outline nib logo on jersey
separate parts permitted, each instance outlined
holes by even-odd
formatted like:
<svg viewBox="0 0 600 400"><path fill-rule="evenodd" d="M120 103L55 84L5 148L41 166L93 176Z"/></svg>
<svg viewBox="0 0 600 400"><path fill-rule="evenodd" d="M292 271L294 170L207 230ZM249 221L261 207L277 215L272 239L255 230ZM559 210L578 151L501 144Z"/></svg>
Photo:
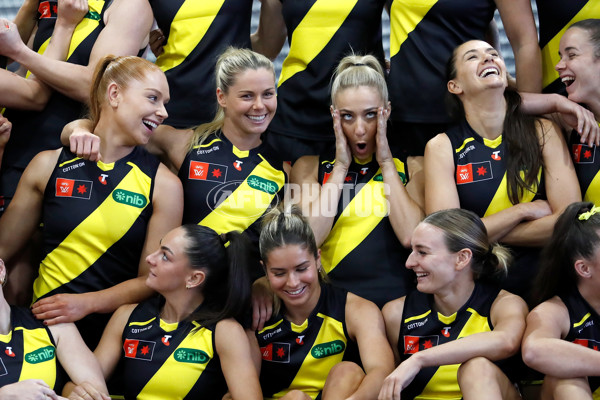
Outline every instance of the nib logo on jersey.
<svg viewBox="0 0 600 400"><path fill-rule="evenodd" d="M316 345L311 349L311 354L313 357L318 359L342 353L345 349L345 343L340 340L334 340L334 341Z"/></svg>
<svg viewBox="0 0 600 400"><path fill-rule="evenodd" d="M82 180L77 180L61 178L57 178L55 185L55 193L56 197L67 197L85 199L90 200L91 194L93 183L92 181Z"/></svg>
<svg viewBox="0 0 600 400"><path fill-rule="evenodd" d="M492 179L493 177L491 165L491 161L483 161L485 162L471 163L464 165L458 165L456 171L456 184L464 184L476 182L486 180Z"/></svg>
<svg viewBox="0 0 600 400"><path fill-rule="evenodd" d="M273 342L264 347L261 347L262 359L268 361L284 363L290 363L290 344L288 343Z"/></svg>
<svg viewBox="0 0 600 400"><path fill-rule="evenodd" d="M125 353L125 357L143 360L151 361L152 359L155 346L156 343L151 341L139 340L126 339L124 343L123 348Z"/></svg>

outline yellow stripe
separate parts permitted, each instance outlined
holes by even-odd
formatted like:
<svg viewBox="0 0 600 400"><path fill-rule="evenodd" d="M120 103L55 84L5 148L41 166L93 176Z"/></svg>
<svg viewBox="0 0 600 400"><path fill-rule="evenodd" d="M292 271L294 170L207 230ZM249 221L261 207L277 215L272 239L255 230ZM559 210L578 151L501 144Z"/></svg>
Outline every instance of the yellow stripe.
<svg viewBox="0 0 600 400"><path fill-rule="evenodd" d="M446 316L438 312L438 320L443 323L447 325L449 325L455 321L457 314L458 313L453 313L452 315L448 316Z"/></svg>
<svg viewBox="0 0 600 400"><path fill-rule="evenodd" d="M131 322L130 321L129 326L141 326L146 325L150 323L156 319L156 317L154 317L150 319L150 320L142 322Z"/></svg>
<svg viewBox="0 0 600 400"><path fill-rule="evenodd" d="M188 334L174 351L153 376L136 397L140 400L161 400L167 398L176 394L181 395L173 398L184 398L196 383L204 371L209 362L214 358L212 332L204 327L192 333ZM175 354L183 348L202 350L209 356L210 360L206 363L193 363L176 361Z"/></svg>
<svg viewBox="0 0 600 400"><path fill-rule="evenodd" d="M306 69L308 65L325 47L334 35L339 29L359 0L317 0L310 9L295 29L291 39L290 50L282 65L282 69L279 81L280 85L297 73Z"/></svg>
<svg viewBox="0 0 600 400"><path fill-rule="evenodd" d="M76 157L72 159L59 164L59 167L63 167L63 166L73 162L82 158L79 157Z"/></svg>
<svg viewBox="0 0 600 400"><path fill-rule="evenodd" d="M120 240L129 230L149 202L150 191L152 180L134 164L127 162L132 168L115 189L122 189L142 194L148 201L143 209L124 204L117 203L111 194L64 239L62 243L45 257L40 264L39 276L34 283L34 300L73 280L99 259L112 245Z"/></svg>
<svg viewBox="0 0 600 400"><path fill-rule="evenodd" d="M561 59L558 54L559 48L560 40L569 26L578 21L600 15L600 2L593 0L589 0L566 26L551 39L542 50L543 82L543 86L545 87L560 77L555 67Z"/></svg>
<svg viewBox="0 0 600 400"><path fill-rule="evenodd" d="M458 153L463 150L467 143L468 144L470 142L476 140L472 137L468 137L470 138L465 139L461 146L455 150L455 153Z"/></svg>
<svg viewBox="0 0 600 400"><path fill-rule="evenodd" d="M461 399L462 395L457 380L457 374L460 364L453 364L440 366L430 380L422 393L414 399ZM479 315L474 309L469 308L466 310L472 314L463 327L456 340L477 333L491 331L487 317Z"/></svg>
<svg viewBox="0 0 600 400"><path fill-rule="evenodd" d="M327 375L331 368L336 364L342 361L344 352L317 359L312 356L311 351L309 351L297 373L289 387L280 392L273 395L273 398L280 398L288 392L295 389L301 390L312 399L315 399L324 386ZM342 340L347 347L347 342L344 332L343 323L331 317L321 314L318 315L324 319L322 325L314 342L313 348L318 345L331 342L335 340Z"/></svg>
<svg viewBox="0 0 600 400"><path fill-rule="evenodd" d="M513 205L509 199L508 194L507 181L506 172L497 190L484 215L484 217L494 214L505 209L509 208ZM524 192L520 202L521 203L531 202L536 195L538 187L535 184L532 189ZM538 175L538 181L540 181L542 172L541 166ZM523 177L525 173L521 172L521 177Z"/></svg>
<svg viewBox="0 0 600 400"><path fill-rule="evenodd" d="M374 181L374 177L382 172L379 168L377 172L361 189L344 209L321 247L321 261L323 267L328 274L355 248L365 239L389 212L387 201L384 192L384 181ZM405 172L403 163L397 159L394 159L397 171L404 173Z"/></svg>
<svg viewBox="0 0 600 400"><path fill-rule="evenodd" d="M221 0L201 1L187 0L182 5L175 16L171 24L167 43L164 47L164 53L157 58L156 63L163 71L166 71L180 65L202 40L208 30L219 12L225 1Z"/></svg>
<svg viewBox="0 0 600 400"><path fill-rule="evenodd" d="M588 201L600 205L600 171L594 177L587 188L585 192L584 199L583 201L588 202Z"/></svg>
<svg viewBox="0 0 600 400"><path fill-rule="evenodd" d="M77 26L72 36L68 52L67 59L71 56L78 46L99 26L101 21L88 18L84 18ZM88 0L89 12L95 12L101 15L105 2L104 0ZM48 46L51 38L49 38L39 47L38 53L43 54ZM28 70L27 77L31 74Z"/></svg>
<svg viewBox="0 0 600 400"><path fill-rule="evenodd" d="M578 323L573 324L573 328L576 328L582 325L591 315L591 313L587 313Z"/></svg>
<svg viewBox="0 0 600 400"><path fill-rule="evenodd" d="M51 342L46 329L41 328L30 330L18 326L15 330L23 330L23 360L21 373L19 379L21 381L28 379L41 379L45 381L50 388L54 388L56 381L56 356L55 349ZM54 353L53 358L46 361L35 363L30 363L26 361L28 354L35 355L37 350L47 347L52 346Z"/></svg>
<svg viewBox="0 0 600 400"><path fill-rule="evenodd" d="M193 149L197 149L201 147L206 147L210 146L214 143L216 142L220 142L222 140L220 139L213 139L210 143L206 144L198 145L193 146Z"/></svg>
<svg viewBox="0 0 600 400"><path fill-rule="evenodd" d="M495 139L492 139L482 138L484 142L484 145L491 148L497 148L502 142L502 134Z"/></svg>
<svg viewBox="0 0 600 400"><path fill-rule="evenodd" d="M390 41L390 56L393 57L398 53L402 45L407 38L409 33L413 31L429 11L437 2L437 0L417 0L411 2L411 8L404 7L404 2L400 1L393 1L390 12L391 20L390 24L391 28Z"/></svg>
<svg viewBox="0 0 600 400"><path fill-rule="evenodd" d="M268 326L265 326L260 332L259 330L259 334L261 334L266 331L272 329L276 327L283 322L283 319L278 321L272 325Z"/></svg>
<svg viewBox="0 0 600 400"><path fill-rule="evenodd" d="M428 311L420 315L407 318L404 321L405 324L411 321L421 319L425 317L431 313L431 310L428 310Z"/></svg>
<svg viewBox="0 0 600 400"><path fill-rule="evenodd" d="M271 194L257 189L253 189L248 183L248 179L253 175L276 183L280 191L285 183L285 176L284 172L273 168L261 155L263 161L259 163L237 189L231 193L228 197L199 223L199 225L207 226L213 229L220 234L236 230L243 232L259 218L260 218L269 207L277 193Z"/></svg>

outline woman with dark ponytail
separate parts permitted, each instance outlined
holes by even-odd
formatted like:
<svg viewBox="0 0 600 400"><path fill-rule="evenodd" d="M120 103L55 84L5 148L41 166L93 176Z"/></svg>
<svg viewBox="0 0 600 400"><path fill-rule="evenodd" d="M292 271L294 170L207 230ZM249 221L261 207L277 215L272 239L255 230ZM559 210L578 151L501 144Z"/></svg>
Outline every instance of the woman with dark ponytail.
<svg viewBox="0 0 600 400"><path fill-rule="evenodd" d="M416 274L417 291L387 304L383 310L388 339L392 345L398 367L386 379L379 396L379 400L394 399L412 399L418 396L433 399L476 399L487 398L520 399L519 394L506 375L507 368L500 368L499 362L513 356L519 349L525 326L527 307L522 299L491 284L498 281L505 273L510 260L509 250L497 244L490 244L485 226L479 217L471 211L460 209L450 209L433 213L417 226L412 237L412 252L405 266Z"/></svg>
<svg viewBox="0 0 600 400"><path fill-rule="evenodd" d="M546 374L542 388L542 399L592 399L600 395L600 354L597 350L600 346L600 261L600 208L588 202L581 202L570 205L558 219L552 237L542 253L542 261L536 284L536 299L539 305L532 310L527 318L527 326L522 348L523 359L528 366Z"/></svg>
<svg viewBox="0 0 600 400"><path fill-rule="evenodd" d="M447 65L448 92L458 124L429 141L425 153L425 203L426 213L444 209L458 207L473 211L483 220L491 240L510 246L514 250L515 258L503 287L517 294L526 295L537 269L539 248L547 242L557 217L568 204L581 199L574 170L565 142L556 125L547 120L536 119L523 113L520 106L521 99L518 93L507 85L507 74L505 64L493 47L484 41L469 41L457 47Z"/></svg>
<svg viewBox="0 0 600 400"><path fill-rule="evenodd" d="M138 302L150 296L151 292L143 283L148 270L144 259L168 231L181 224L183 203L181 183L164 165L138 145L146 144L155 127L167 117L164 105L169 100L169 92L164 73L152 63L140 58L107 56L97 66L90 95L90 118L95 134L103 138L100 148L104 161L94 162L80 159L66 148L40 152L30 163L21 179L13 201L0 220L0 253L7 262L23 248L41 222L43 239L43 252L38 276L33 285L34 299L33 312L48 325L75 321L89 347L95 348L111 313L121 305Z"/></svg>
<svg viewBox="0 0 600 400"><path fill-rule="evenodd" d="M237 322L248 307L250 294L250 283L247 269L249 248L245 235L235 232L219 235L208 227L190 224L173 229L162 238L160 248L146 258L149 268L146 285L161 295L141 303L122 306L114 313L95 352L106 377L110 376L119 364L125 399L192 398L221 399L228 391L233 399L262 399L256 368L253 363L248 339L241 325Z"/></svg>

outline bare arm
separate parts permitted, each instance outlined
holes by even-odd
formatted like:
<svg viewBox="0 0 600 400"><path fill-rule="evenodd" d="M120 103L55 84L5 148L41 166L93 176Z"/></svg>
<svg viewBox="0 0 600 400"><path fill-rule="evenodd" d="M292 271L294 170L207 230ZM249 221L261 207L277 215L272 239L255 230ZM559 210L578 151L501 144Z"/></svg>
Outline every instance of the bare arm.
<svg viewBox="0 0 600 400"><path fill-rule="evenodd" d="M396 235L404 247L410 247L411 236L414 229L423 217L423 212L420 206L413 199L410 195L407 187L405 188L401 179L398 174L388 143L386 134L387 128L387 122L389 115L389 109L380 108L378 111L378 122L376 138L376 157L381 169L384 183L389 189L389 194L386 196L389 203L389 219ZM409 181L408 185L415 186L414 191L418 192L421 189L416 187L421 183L417 178L414 182Z"/></svg>
<svg viewBox="0 0 600 400"><path fill-rule="evenodd" d="M233 400L242 399L249 399L262 400L262 393L259 382L257 370L253 360L250 344L245 332L239 323L231 319L226 319L217 323L215 334L215 343L217 352L220 358L221 366L228 388Z"/></svg>
<svg viewBox="0 0 600 400"><path fill-rule="evenodd" d="M307 217L315 236L317 246L321 246L327 237L331 230L336 213L344 182L352 157L349 147L341 127L340 116L338 111L334 109L333 114L336 143L336 157L334 167L326 183L320 185L318 181L318 156L303 156L295 163L291 173L290 182L301 186L301 202L303 213Z"/></svg>
<svg viewBox="0 0 600 400"><path fill-rule="evenodd" d="M252 49L257 52L262 54L273 60L277 57L282 48L286 38L287 32L282 13L282 6L280 0L261 0L261 5L260 16L257 31L251 35Z"/></svg>
<svg viewBox="0 0 600 400"><path fill-rule="evenodd" d="M477 333L415 353L409 358L401 363L391 375L387 377L380 394L380 399L388 399L395 398L414 378L422 368L442 365L459 364L476 357L485 357L492 361L504 359L513 355L518 351L525 328L525 318L527 314L527 306L521 298L502 290L492 305L491 317L494 327L493 331Z"/></svg>
<svg viewBox="0 0 600 400"><path fill-rule="evenodd" d="M33 0L25 0L19 9L15 17L14 22L18 26L19 35L21 39L24 43L28 42L36 26L37 22L37 14L39 3L39 1Z"/></svg>
<svg viewBox="0 0 600 400"><path fill-rule="evenodd" d="M0 165L1 165L5 147L10 137L11 130L12 128L12 124L9 120L4 117L0 115Z"/></svg>
<svg viewBox="0 0 600 400"><path fill-rule="evenodd" d="M568 311L564 304L559 298L555 297L537 306L527 317L527 327L522 348L523 359L528 366L548 375L560 378L573 378L600 375L600 352L582 346L563 339L569 331L569 318Z"/></svg>
<svg viewBox="0 0 600 400"><path fill-rule="evenodd" d="M385 325L381 313L375 304L348 292L346 307L346 322L349 336L357 342L363 367L366 375L356 391L352 394L351 399L372 399L376 397L386 376L394 369L393 354L385 334Z"/></svg>
<svg viewBox="0 0 600 400"><path fill-rule="evenodd" d="M98 61L108 54L119 56L126 55L136 55L146 39L152 23L152 12L147 0L114 0L105 14L105 26L96 41L91 53L88 66L83 66L49 59L37 53L23 45L13 49L7 55L25 66L40 79L53 88L67 96L82 102L88 102L92 76Z"/></svg>
<svg viewBox="0 0 600 400"><path fill-rule="evenodd" d="M535 22L529 0L495 0L499 12L502 19L506 34L512 47L515 58L517 85L518 90L524 92L533 92L537 93L541 92L542 86L542 76L541 53L538 43Z"/></svg>
<svg viewBox="0 0 600 400"><path fill-rule="evenodd" d="M399 365L401 360L398 348L398 343L401 323L402 319L405 297L403 297L389 302L383 307L382 312L384 319L386 330L387 339L391 346L394 354L395 366Z"/></svg>

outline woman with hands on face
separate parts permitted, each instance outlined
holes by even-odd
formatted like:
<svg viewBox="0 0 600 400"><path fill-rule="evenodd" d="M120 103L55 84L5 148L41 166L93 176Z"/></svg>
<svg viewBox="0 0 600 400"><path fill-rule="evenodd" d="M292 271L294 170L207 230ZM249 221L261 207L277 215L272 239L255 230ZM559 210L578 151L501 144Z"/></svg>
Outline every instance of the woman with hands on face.
<svg viewBox="0 0 600 400"><path fill-rule="evenodd" d="M0 400L64 399L54 391L57 381L58 361L72 380L87 388L95 394L91 398L97 400L108 400L108 394L99 364L83 341L76 327L71 322L47 327L34 317L29 309L9 305L4 298L2 286L6 283L7 271L4 263L0 258L0 345L3 350L0 354ZM79 399L76 394L72 394L69 399Z"/></svg>
<svg viewBox="0 0 600 400"><path fill-rule="evenodd" d="M412 158L407 159L389 148L386 135L390 106L383 72L376 58L369 56L346 56L337 67L331 91L331 109L336 139L335 154L302 157L294 165L291 176L292 190L300 190L300 196L291 197L301 204L315 234L316 241L322 252L321 258L324 270L333 283L374 302L381 307L385 302L406 294L412 284L404 269L400 267L405 261L412 231L423 215L419 205L422 199L419 160ZM373 262L373 254L379 255L377 261Z"/></svg>
<svg viewBox="0 0 600 400"><path fill-rule="evenodd" d="M486 228L478 216L472 212L461 209L450 209L436 212L428 216L417 227L412 237L412 252L405 266L417 276L417 290L404 297L386 304L383 310L388 339L392 346L398 366L394 372L387 377L379 394L379 400L411 399L421 396L431 399L519 399L520 396L497 362L506 359L518 352L525 327L526 305L522 299L491 284L500 275L505 274L510 256L508 250L496 244L489 244Z"/></svg>
<svg viewBox="0 0 600 400"><path fill-rule="evenodd" d="M43 222L43 258L39 267L39 275L34 284L34 314L48 325L77 321L83 337L91 348L95 347L111 312L121 305L139 301L150 295L150 290L143 284L148 268L144 258L168 230L180 224L183 205L181 183L165 166L139 146L147 143L157 125L167 117L164 106L170 97L164 74L153 64L141 58L108 56L98 65L90 97L92 122L95 134L104 139L100 146L104 157L102 163L82 160L65 148L40 153L32 160L19 184L15 199L0 220L0 254L8 258L19 252L39 224Z"/></svg>
<svg viewBox="0 0 600 400"><path fill-rule="evenodd" d="M525 115L520 108L521 99L518 93L507 85L506 67L498 52L488 43L481 41L469 41L457 47L447 65L448 88L457 124L428 142L425 153L425 197L426 213L457 207L473 211L483 220L491 239L510 246L515 252L515 258L503 287L517 294L526 295L537 270L539 249L549 238L556 218L567 205L581 199L574 169L563 137L556 125L549 121Z"/></svg>

